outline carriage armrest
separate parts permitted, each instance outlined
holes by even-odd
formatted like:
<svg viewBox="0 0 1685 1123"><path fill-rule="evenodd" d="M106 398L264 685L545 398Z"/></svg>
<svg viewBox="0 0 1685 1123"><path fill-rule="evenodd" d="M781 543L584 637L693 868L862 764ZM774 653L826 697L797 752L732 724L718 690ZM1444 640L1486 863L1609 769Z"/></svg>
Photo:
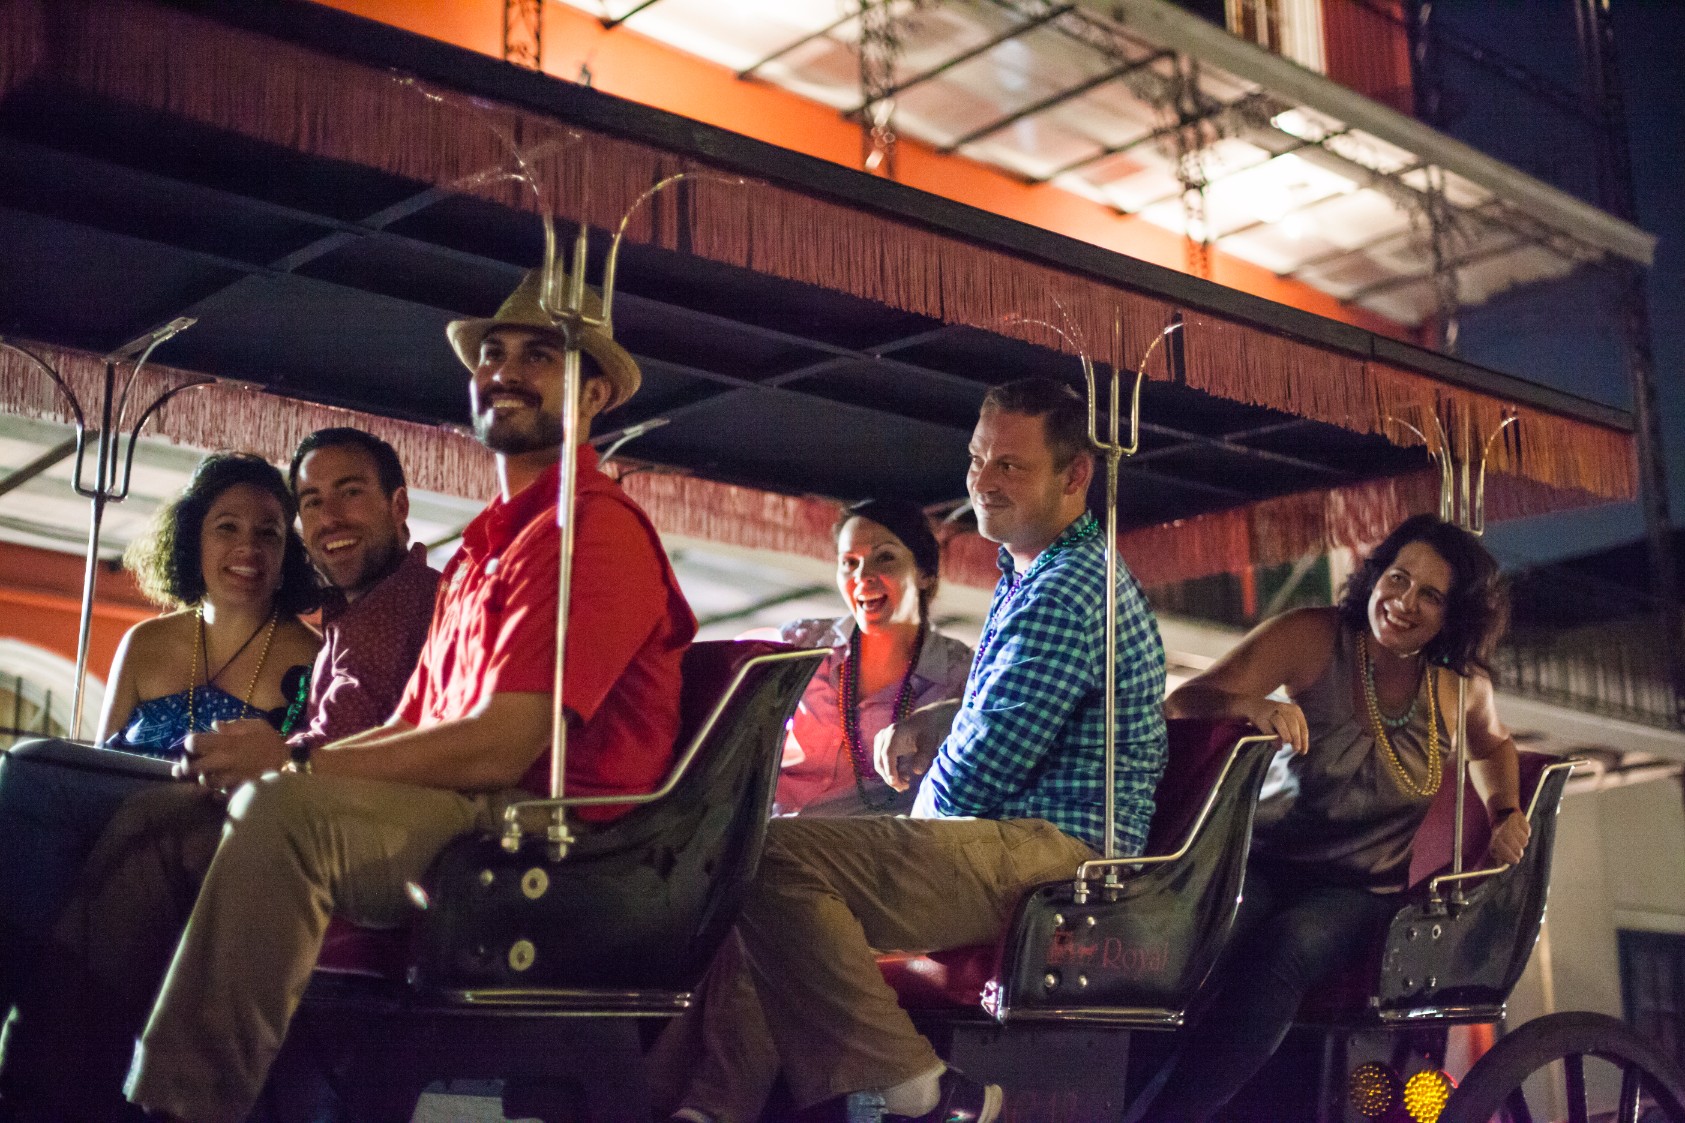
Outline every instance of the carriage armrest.
<svg viewBox="0 0 1685 1123"><path fill-rule="evenodd" d="M1426 885L1429 879L1451 868L1454 833L1456 793L1454 758L1446 761L1446 778L1413 837L1408 883L1412 888ZM1490 841L1490 827L1485 809L1470 779L1465 786L1463 825L1463 866L1471 870L1481 866ZM1560 758L1523 750L1518 752L1519 794L1521 805L1531 817L1546 773Z"/></svg>
<svg viewBox="0 0 1685 1123"><path fill-rule="evenodd" d="M1179 750L1174 747L1156 798L1165 800L1162 817L1168 825L1161 830L1157 812L1147 852L1138 856L1087 861L1078 866L1076 881L1086 881L1102 870L1136 869L1184 861L1218 806L1225 779L1249 749L1275 742L1275 737L1257 733L1249 724L1240 722L1208 723L1182 719L1171 722L1172 740L1183 739L1189 747ZM1173 849L1155 851L1154 840ZM1203 790L1205 798L1194 800L1188 797Z"/></svg>
<svg viewBox="0 0 1685 1123"><path fill-rule="evenodd" d="M1557 813L1569 774L1577 762L1523 752L1522 783L1532 834L1520 863L1497 871L1471 870L1482 874L1459 902L1434 897L1430 888L1440 876L1426 875L1404 895L1404 902L1386 929L1351 967L1322 982L1309 994L1297 1018L1308 1023L1406 1022L1427 1016L1443 1020L1490 1021L1499 1016L1537 941L1546 901ZM1484 830L1467 837L1465 852L1483 853L1487 840ZM1432 829L1424 823L1428 846L1437 844ZM1448 827L1450 818L1442 815L1440 827ZM1481 822L1486 817L1473 800Z"/></svg>
<svg viewBox="0 0 1685 1123"><path fill-rule="evenodd" d="M717 699L688 738L686 745L661 785L651 792L632 795L618 794L535 799L512 803L504 809L506 825L514 826L523 812L587 806L631 806L651 803L666 797L678 786L724 716L739 699L740 689L755 666L806 659L827 649L800 649L768 641L733 641L729 646L739 648L729 684L716 692ZM714 645L696 644L692 650ZM687 660L686 674L691 675L691 665Z"/></svg>
<svg viewBox="0 0 1685 1123"><path fill-rule="evenodd" d="M982 985L984 1006L1000 1020L1068 1019L1148 1026L1177 1026L1227 938L1238 902L1256 798L1272 753L1269 739L1252 735L1248 726L1173 721L1166 769L1145 858L1120 860L1119 865L1140 865L1136 873L1077 902L1072 878L1038 886L1019 903L1001 946L951 950L931 956L879 961L906 1005L923 1009L975 1005L981 966L999 964L998 973Z"/></svg>
<svg viewBox="0 0 1685 1123"><path fill-rule="evenodd" d="M464 836L445 846L422 886L428 904L416 933L411 982L424 994L463 1004L488 995L581 991L684 992L694 986L732 924L760 857L786 725L824 652L753 643L695 643L685 661L681 709L692 745L675 768L679 782L666 794L588 832L559 858L539 839L520 840L511 851L498 836Z"/></svg>

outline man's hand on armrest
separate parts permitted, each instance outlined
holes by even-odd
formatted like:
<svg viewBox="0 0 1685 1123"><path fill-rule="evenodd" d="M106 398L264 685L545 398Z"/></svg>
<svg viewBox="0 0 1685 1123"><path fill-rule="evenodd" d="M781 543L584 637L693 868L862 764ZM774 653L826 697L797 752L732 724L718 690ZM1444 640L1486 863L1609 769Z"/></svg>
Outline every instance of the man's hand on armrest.
<svg viewBox="0 0 1685 1123"><path fill-rule="evenodd" d="M880 730L874 742L874 766L885 782L896 791L907 791L917 779L926 773L938 749L948 733L960 704L958 700L948 699L931 704L914 711L905 719Z"/></svg>

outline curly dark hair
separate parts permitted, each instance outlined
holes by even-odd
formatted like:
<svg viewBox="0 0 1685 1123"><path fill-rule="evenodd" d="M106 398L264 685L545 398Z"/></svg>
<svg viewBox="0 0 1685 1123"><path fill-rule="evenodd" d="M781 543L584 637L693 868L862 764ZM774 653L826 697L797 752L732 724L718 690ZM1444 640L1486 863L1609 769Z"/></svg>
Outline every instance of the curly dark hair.
<svg viewBox="0 0 1685 1123"><path fill-rule="evenodd" d="M1508 591L1496 561L1473 534L1437 517L1424 514L1410 517L1398 525L1351 574L1336 605L1343 625L1361 634L1368 630L1368 604L1376 583L1406 545L1419 541L1431 547L1451 566L1453 577L1445 608L1445 622L1440 632L1424 648L1428 659L1466 676L1473 668L1491 674L1490 659L1507 626L1509 613Z"/></svg>
<svg viewBox="0 0 1685 1123"><path fill-rule="evenodd" d="M323 593L294 524L296 504L279 470L260 457L249 453L214 453L201 460L183 491L158 509L148 533L134 542L125 553L125 561L147 598L164 607L182 607L199 603L206 591L200 556L202 525L216 499L231 487L244 483L276 498L286 519L281 580L274 599L277 612L294 615L310 612L320 605Z"/></svg>

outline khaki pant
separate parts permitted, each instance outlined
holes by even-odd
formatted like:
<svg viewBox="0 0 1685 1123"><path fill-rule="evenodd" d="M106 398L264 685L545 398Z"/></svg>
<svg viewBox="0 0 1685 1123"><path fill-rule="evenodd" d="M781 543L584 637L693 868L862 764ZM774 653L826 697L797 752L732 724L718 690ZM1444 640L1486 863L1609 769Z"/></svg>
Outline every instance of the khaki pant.
<svg viewBox="0 0 1685 1123"><path fill-rule="evenodd" d="M672 1020L657 1040L648 1057L653 1104L663 1117L681 1107L697 1108L719 1123L757 1123L779 1071L779 1056L766 1027L754 980L748 969L739 935L733 930L722 945L684 1015Z"/></svg>
<svg viewBox="0 0 1685 1123"><path fill-rule="evenodd" d="M453 838L493 823L496 800L417 786L276 773L244 787L227 804L191 785L166 785L126 801L97 845L53 938L51 950L6 1042L4 1091L28 1118L63 1122L114 1118L125 1068L129 1070L129 1095L137 1104L199 1123L241 1120L254 1104L314 966L330 915L376 926L398 924L410 915L404 883L421 877L437 853Z"/></svg>
<svg viewBox="0 0 1685 1123"><path fill-rule="evenodd" d="M744 1018L732 1039L709 1043L709 1054L755 1058L766 1054L761 1027L769 1034L792 1094L801 1108L850 1092L885 1088L930 1070L941 1062L928 1042L917 1032L876 966L874 950L920 953L998 940L1021 894L1038 884L1070 877L1095 852L1044 820L782 819L770 823L763 862L738 927L765 1019ZM734 993L727 980L711 978L708 990ZM720 1106L742 1106L741 1098Z"/></svg>
<svg viewBox="0 0 1685 1123"><path fill-rule="evenodd" d="M229 803L226 828L137 1048L127 1087L129 1099L145 1108L200 1123L233 1123L244 1118L256 1100L315 964L331 915L373 926L395 926L413 915L404 885L421 878L441 849L454 838L493 824L492 800L434 788L344 778L273 774L242 788Z"/></svg>

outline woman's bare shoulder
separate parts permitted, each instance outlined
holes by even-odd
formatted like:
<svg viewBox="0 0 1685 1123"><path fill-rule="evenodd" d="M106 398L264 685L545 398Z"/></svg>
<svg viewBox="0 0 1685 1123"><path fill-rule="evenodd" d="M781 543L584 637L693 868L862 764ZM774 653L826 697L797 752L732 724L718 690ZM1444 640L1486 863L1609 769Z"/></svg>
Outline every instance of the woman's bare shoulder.
<svg viewBox="0 0 1685 1123"><path fill-rule="evenodd" d="M1275 644L1297 649L1309 647L1318 652L1331 648L1340 627L1339 611L1331 605L1293 609L1280 614L1261 625L1255 634Z"/></svg>
<svg viewBox="0 0 1685 1123"><path fill-rule="evenodd" d="M1277 616L1260 628L1257 634L1261 656L1268 658L1278 669L1280 679L1290 695L1309 686L1322 676L1334 651L1335 641L1341 625L1337 608L1323 606L1295 609Z"/></svg>
<svg viewBox="0 0 1685 1123"><path fill-rule="evenodd" d="M137 654L154 654L167 650L173 650L183 644L194 642L196 617L191 610L182 609L143 620L133 625L124 636L124 644L131 656Z"/></svg>

